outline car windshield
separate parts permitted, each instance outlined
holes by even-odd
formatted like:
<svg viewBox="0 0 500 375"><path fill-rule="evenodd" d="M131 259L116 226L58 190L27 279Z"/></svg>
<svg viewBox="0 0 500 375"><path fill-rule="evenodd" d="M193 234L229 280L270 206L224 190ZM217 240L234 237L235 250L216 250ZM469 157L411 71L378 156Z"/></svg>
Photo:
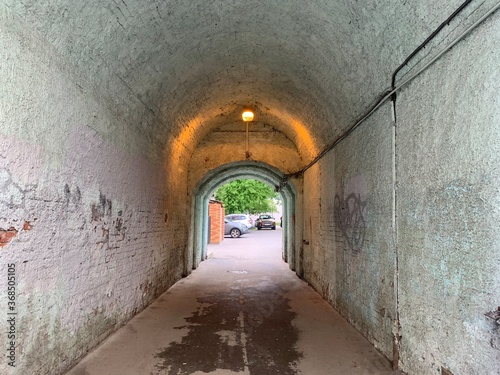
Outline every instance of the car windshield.
<svg viewBox="0 0 500 375"><path fill-rule="evenodd" d="M268 215L261 215L260 218L263 219L269 219L272 217Z"/></svg>

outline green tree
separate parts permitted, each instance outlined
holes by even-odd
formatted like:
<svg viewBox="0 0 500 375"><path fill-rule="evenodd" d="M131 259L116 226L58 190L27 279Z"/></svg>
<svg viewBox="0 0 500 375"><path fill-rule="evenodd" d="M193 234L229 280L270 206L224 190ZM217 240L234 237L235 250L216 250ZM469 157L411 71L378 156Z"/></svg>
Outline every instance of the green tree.
<svg viewBox="0 0 500 375"><path fill-rule="evenodd" d="M218 188L215 193L215 198L223 203L225 208L226 214L238 213L253 214L257 214L267 212L275 212L276 206L273 199L279 196L272 187L259 181L250 179L235 180Z"/></svg>

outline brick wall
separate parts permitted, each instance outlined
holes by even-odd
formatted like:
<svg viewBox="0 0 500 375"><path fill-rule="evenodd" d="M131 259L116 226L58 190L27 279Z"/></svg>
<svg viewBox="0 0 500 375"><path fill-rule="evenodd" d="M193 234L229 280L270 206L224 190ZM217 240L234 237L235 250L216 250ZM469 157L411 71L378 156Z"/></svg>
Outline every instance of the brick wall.
<svg viewBox="0 0 500 375"><path fill-rule="evenodd" d="M102 77L103 86L116 88L123 94L115 97L125 105L95 99L106 96L93 89L83 73L63 70L74 65L63 60L46 41L15 17L7 17L0 5L2 67L0 80L5 92L0 103L0 241L0 303L2 314L7 306L7 270L15 268L17 313L15 338L16 368L9 366L6 357L0 359L0 374L27 374L50 375L63 374L83 356L150 303L182 276L187 232L186 203L178 198L186 191L181 167L176 166L175 172L154 160L154 151L162 150L163 146L146 145L150 137L133 135L127 128L134 122L126 113L136 98L117 82L111 83ZM0 343L8 343L7 330L0 331ZM101 131L109 125L110 131Z"/></svg>
<svg viewBox="0 0 500 375"><path fill-rule="evenodd" d="M224 238L224 215L225 211L222 202L211 200L209 203L210 230L210 237L209 244L219 244Z"/></svg>

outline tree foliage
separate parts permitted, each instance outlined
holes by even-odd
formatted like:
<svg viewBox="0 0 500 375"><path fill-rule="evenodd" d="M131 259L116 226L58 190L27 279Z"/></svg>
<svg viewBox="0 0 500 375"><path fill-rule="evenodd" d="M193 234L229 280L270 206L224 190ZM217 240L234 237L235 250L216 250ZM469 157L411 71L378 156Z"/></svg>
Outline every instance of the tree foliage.
<svg viewBox="0 0 500 375"><path fill-rule="evenodd" d="M251 214L256 214L276 211L276 206L273 200L279 196L272 187L259 181L250 179L235 180L218 188L215 194L216 199L223 202L226 214L238 213Z"/></svg>

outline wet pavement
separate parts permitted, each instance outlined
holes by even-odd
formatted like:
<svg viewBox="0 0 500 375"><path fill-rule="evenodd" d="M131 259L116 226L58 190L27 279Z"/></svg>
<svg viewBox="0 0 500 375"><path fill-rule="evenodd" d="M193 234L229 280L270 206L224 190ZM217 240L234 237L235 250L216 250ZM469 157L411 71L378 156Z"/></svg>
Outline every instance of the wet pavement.
<svg viewBox="0 0 500 375"><path fill-rule="evenodd" d="M360 375L393 374L388 361L382 356L326 302L304 282L295 275L281 259L281 229L253 231L237 239L227 238L219 245L209 245L209 258L187 278L183 279L81 361L68 375L194 375L208 374L227 375L231 374L262 375L280 374L287 375Z"/></svg>

